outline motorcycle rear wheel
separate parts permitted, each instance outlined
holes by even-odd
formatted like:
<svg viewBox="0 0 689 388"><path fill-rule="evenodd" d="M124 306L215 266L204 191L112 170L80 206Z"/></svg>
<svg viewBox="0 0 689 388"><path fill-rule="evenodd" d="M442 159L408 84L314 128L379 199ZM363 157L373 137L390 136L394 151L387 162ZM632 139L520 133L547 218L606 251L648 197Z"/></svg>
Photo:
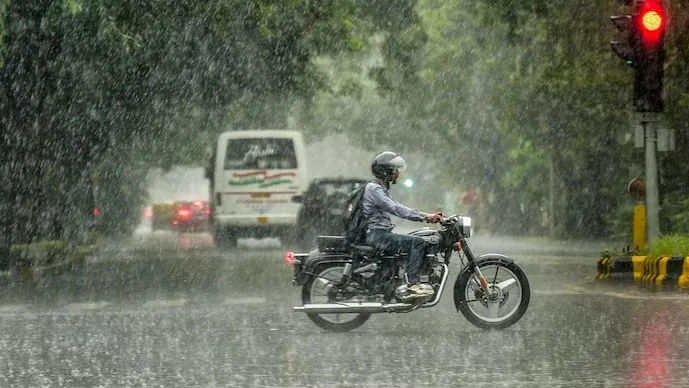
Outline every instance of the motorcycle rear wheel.
<svg viewBox="0 0 689 388"><path fill-rule="evenodd" d="M526 311L530 300L530 287L527 278L522 269L513 262L506 262L494 260L488 260L477 263L490 288L496 293L489 298L479 284L475 271L468 271L461 274L457 280L454 297L456 306L468 321L481 328L488 329L502 329L510 326L519 321Z"/></svg>
<svg viewBox="0 0 689 388"><path fill-rule="evenodd" d="M333 303L338 302L327 295L328 286L332 287L334 283L341 280L344 269L344 264L338 264L319 267L316 272L318 276L313 276L302 288L302 300L303 304L321 303ZM370 314L366 313L351 313L329 314L307 313L307 315L316 325L325 330L335 332L346 332L357 328L363 324L370 318Z"/></svg>

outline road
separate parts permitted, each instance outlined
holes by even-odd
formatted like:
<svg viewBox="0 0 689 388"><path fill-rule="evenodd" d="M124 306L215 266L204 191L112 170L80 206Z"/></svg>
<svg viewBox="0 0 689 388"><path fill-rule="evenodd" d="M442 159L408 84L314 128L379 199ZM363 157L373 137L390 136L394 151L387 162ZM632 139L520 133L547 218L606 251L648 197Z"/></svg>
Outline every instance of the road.
<svg viewBox="0 0 689 388"><path fill-rule="evenodd" d="M289 386L344 387L537 386L626 387L689 386L689 293L675 290L653 290L629 284L601 284L593 281L599 245L594 244L476 238L473 247L477 254L495 251L512 254L528 275L532 288L532 301L526 315L516 326L500 331L484 331L469 324L454 308L450 293L445 294L437 307L405 314L377 315L352 333L334 334L321 331L303 315L290 310L298 301L298 289L290 284L290 270L281 262L282 250L277 242L243 242L235 252L221 252L214 248L207 234L178 235L161 233L141 233L131 240L110 244L83 267L70 273L39 273L27 284L3 284L0 290L0 386L231 386L242 387ZM452 266L452 281L458 269Z"/></svg>

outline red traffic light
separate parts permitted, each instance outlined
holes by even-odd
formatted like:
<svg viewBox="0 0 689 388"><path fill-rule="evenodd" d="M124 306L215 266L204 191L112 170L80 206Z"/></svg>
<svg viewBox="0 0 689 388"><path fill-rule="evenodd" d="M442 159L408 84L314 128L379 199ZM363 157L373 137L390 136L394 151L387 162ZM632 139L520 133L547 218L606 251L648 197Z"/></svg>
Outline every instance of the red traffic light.
<svg viewBox="0 0 689 388"><path fill-rule="evenodd" d="M661 28L663 20L662 16L655 10L651 10L644 13L641 18L642 25L645 30L652 31L656 31Z"/></svg>
<svg viewBox="0 0 689 388"><path fill-rule="evenodd" d="M663 35L666 23L665 13L661 2L656 0L647 0L642 5L638 15L638 24L643 42L647 44L652 44L658 42Z"/></svg>

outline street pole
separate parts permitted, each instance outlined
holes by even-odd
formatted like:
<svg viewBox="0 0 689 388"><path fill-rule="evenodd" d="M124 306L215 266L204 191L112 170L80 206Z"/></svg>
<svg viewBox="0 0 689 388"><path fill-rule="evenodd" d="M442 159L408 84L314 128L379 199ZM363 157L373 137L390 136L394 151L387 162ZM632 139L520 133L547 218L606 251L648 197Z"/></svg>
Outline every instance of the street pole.
<svg viewBox="0 0 689 388"><path fill-rule="evenodd" d="M645 136L645 167L646 189L647 221L647 240L650 245L660 234L659 221L659 198L656 149L657 136L656 138L656 127L655 122L658 120L652 120L648 113L644 113L641 123L643 127Z"/></svg>

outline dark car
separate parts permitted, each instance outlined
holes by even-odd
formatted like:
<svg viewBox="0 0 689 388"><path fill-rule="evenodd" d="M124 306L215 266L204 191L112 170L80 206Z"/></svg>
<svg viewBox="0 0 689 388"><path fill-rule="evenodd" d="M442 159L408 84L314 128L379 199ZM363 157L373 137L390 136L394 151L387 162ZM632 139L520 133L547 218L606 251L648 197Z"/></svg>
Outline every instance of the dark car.
<svg viewBox="0 0 689 388"><path fill-rule="evenodd" d="M344 231L342 219L346 202L350 194L361 185L366 183L366 179L352 178L319 178L312 181L303 196L296 197L292 200L303 203L298 214L297 223L295 230L295 241L300 244L306 246L312 245L316 235L342 235Z"/></svg>

